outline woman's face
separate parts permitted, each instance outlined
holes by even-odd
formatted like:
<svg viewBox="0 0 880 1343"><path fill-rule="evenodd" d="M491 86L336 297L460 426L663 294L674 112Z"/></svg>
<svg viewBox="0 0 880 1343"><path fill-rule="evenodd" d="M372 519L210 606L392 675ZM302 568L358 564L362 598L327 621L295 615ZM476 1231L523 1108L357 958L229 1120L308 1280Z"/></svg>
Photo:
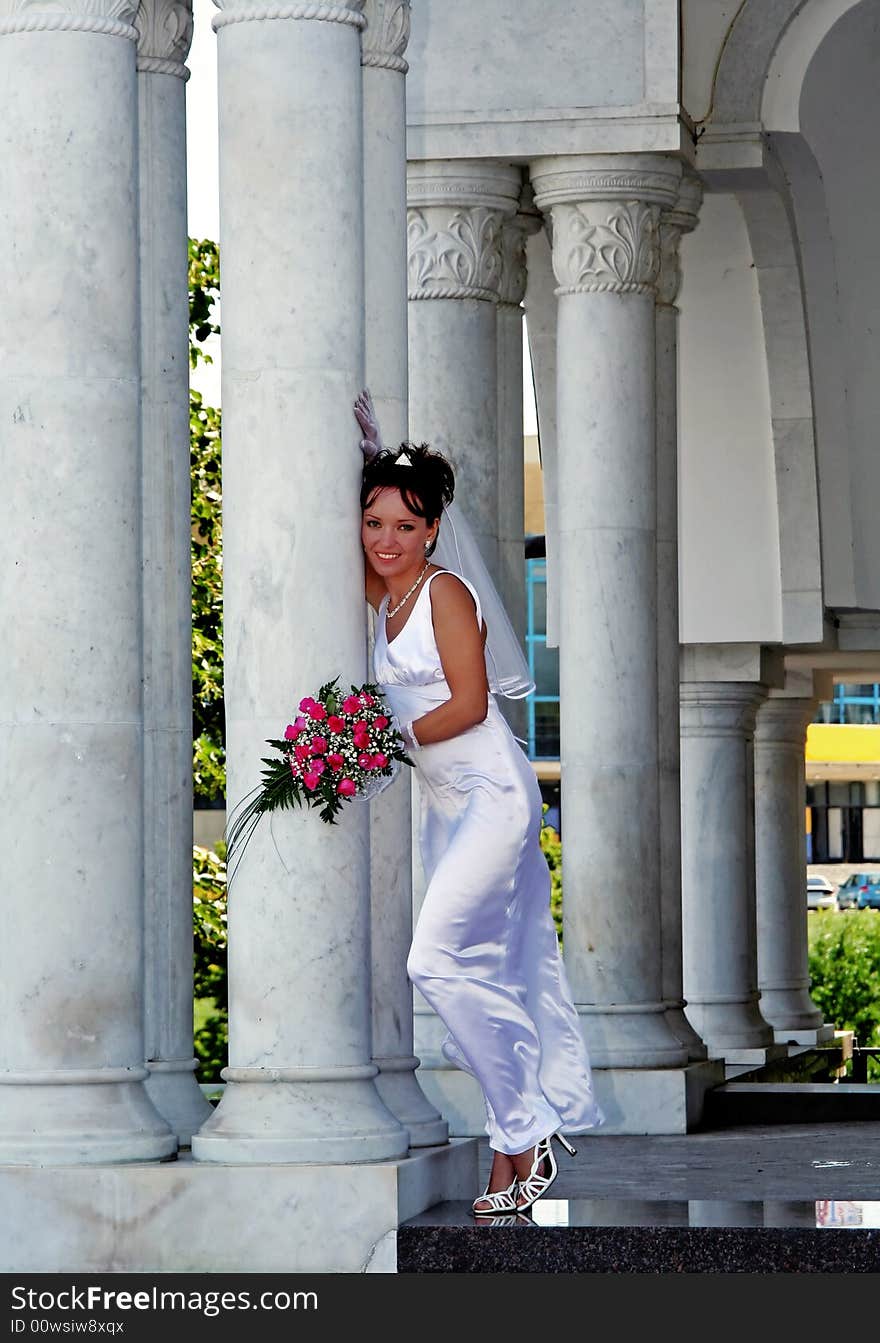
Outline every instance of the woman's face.
<svg viewBox="0 0 880 1343"><path fill-rule="evenodd" d="M398 490L393 487L383 487L374 493L362 515L362 541L367 558L375 572L384 578L400 576L421 568L425 561L425 549L436 535L438 524L436 520L431 523L409 511Z"/></svg>

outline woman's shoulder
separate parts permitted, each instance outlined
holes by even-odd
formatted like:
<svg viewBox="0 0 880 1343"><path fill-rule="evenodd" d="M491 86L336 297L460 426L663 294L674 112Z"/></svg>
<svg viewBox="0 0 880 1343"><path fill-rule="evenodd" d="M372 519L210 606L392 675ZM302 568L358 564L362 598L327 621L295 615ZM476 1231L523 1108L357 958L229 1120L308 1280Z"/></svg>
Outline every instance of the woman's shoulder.
<svg viewBox="0 0 880 1343"><path fill-rule="evenodd" d="M470 614L475 610L480 621L482 621L478 594L469 580L451 570L437 567L427 578L427 582L430 587L430 598L433 611L454 616L459 613L463 615Z"/></svg>

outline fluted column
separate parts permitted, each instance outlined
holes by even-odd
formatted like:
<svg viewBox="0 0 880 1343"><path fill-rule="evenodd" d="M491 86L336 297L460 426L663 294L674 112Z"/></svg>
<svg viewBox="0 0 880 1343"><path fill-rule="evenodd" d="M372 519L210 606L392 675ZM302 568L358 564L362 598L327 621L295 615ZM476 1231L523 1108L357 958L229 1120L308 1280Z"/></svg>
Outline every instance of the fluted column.
<svg viewBox="0 0 880 1343"><path fill-rule="evenodd" d="M806 899L805 770L804 759L806 730L815 713L816 700L772 692L758 711L755 739L755 799L758 986L762 1016L772 1025L777 1040L796 1039L801 1032L815 1032L823 1023L822 1014L810 997L808 960Z"/></svg>
<svg viewBox="0 0 880 1343"><path fill-rule="evenodd" d="M754 730L757 711L768 689L757 682L683 681L681 694L682 851L683 974L687 1016L714 1058L731 1054L735 1050L763 1049L773 1043L773 1034L758 1008L755 897L754 782Z"/></svg>
<svg viewBox="0 0 880 1343"><path fill-rule="evenodd" d="M301 695L312 693L330 676L359 684L366 675L363 573L358 496L361 461L352 447L352 405L364 378L363 163L360 0L334 5L294 4L272 7L235 1L213 19L218 39L223 320L225 678L229 795L233 804L258 784L265 739L279 735ZM332 1162L394 1158L407 1150L407 1132L380 1101L371 1054L369 835L367 807L353 804L330 830L308 809L284 812L260 824L233 879L229 908L230 1063L223 1101L192 1143L197 1159L227 1162Z"/></svg>
<svg viewBox="0 0 880 1343"><path fill-rule="evenodd" d="M367 24L362 41L364 104L364 220L366 324L366 385L371 389L385 441L390 446L407 439L408 368L407 325L405 50L409 34L410 6L407 0L367 0L364 11ZM412 986L406 974L406 961L412 938L411 771L406 770L370 805L371 871L372 1012L373 1060L380 1070L375 1083L385 1103L408 1130L410 1147L446 1143L449 1127L423 1093L414 1073L420 1061L414 1053Z"/></svg>
<svg viewBox="0 0 880 1343"><path fill-rule="evenodd" d="M195 1081L193 1043L192 829L193 825L189 405L186 185L185 61L192 35L192 4L174 0L141 0L135 22L138 32L138 134L140 234L143 575L145 1050L148 1094L184 1145L212 1111Z"/></svg>
<svg viewBox="0 0 880 1343"><path fill-rule="evenodd" d="M507 165L465 160L413 161L407 167L408 226L410 426L411 436L449 455L456 470L456 496L471 525L485 562L500 586L498 491L498 437L497 318L502 270L501 239L503 222L516 212L521 189L521 170Z"/></svg>
<svg viewBox="0 0 880 1343"><path fill-rule="evenodd" d="M542 227L542 218L534 206L530 187L526 184L518 213L502 224L501 241L502 264L497 315L498 387L498 485L499 591L512 624L524 649L526 644L527 610L524 531L523 362L523 302L526 286L526 239ZM524 740L527 735L526 700L502 700L505 714L514 732Z"/></svg>
<svg viewBox="0 0 880 1343"><path fill-rule="evenodd" d="M170 1156L178 1144L146 1095L143 1029L143 840L140 409L138 324L136 7L133 0L70 0L39 12L5 0L0 6L0 160L4 172L0 210L0 426L3 487L0 493L0 597L6 644L0 663L0 846L3 855L4 933L0 943L0 1164L71 1164L147 1161Z"/></svg>
<svg viewBox="0 0 880 1343"><path fill-rule="evenodd" d="M661 899L662 990L668 1024L693 1060L706 1058L706 1048L684 1014L682 975L681 852L679 658L678 487L678 446L677 423L678 370L677 352L679 311L676 304L681 282L680 238L695 227L703 193L699 179L689 172L683 177L676 207L660 216L660 267L657 291L656 324L657 506L657 604L659 819L659 868Z"/></svg>
<svg viewBox="0 0 880 1343"><path fill-rule="evenodd" d="M657 862L658 809L657 530L655 367L655 289L659 264L659 214L675 204L682 169L676 159L647 155L542 159L530 166L537 206L553 213L553 267L558 285L557 391L561 731L565 943L567 968L594 1064L601 1067L660 1068L684 1064L688 1055L667 1024L661 978L661 906Z"/></svg>

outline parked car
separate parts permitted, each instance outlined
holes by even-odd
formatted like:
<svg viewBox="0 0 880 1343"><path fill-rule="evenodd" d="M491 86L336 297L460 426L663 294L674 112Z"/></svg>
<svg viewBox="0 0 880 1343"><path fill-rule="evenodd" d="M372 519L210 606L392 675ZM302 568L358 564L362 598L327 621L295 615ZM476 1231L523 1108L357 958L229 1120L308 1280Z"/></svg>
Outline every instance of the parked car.
<svg viewBox="0 0 880 1343"><path fill-rule="evenodd" d="M837 893L837 904L839 909L860 908L871 908L880 909L880 872L855 873L848 877L839 887Z"/></svg>
<svg viewBox="0 0 880 1343"><path fill-rule="evenodd" d="M832 909L837 909L837 902L835 896L835 887L825 876L807 876L807 910Z"/></svg>

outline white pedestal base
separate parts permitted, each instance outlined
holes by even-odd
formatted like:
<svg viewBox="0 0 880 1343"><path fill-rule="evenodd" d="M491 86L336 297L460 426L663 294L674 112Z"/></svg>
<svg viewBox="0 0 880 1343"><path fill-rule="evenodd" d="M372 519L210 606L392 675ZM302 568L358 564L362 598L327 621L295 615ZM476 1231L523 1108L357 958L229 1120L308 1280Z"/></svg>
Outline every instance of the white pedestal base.
<svg viewBox="0 0 880 1343"><path fill-rule="evenodd" d="M774 1030L774 1040L779 1044L801 1046L815 1046L826 1043L834 1038L835 1032L833 1024L826 1024L815 1028L802 1030Z"/></svg>
<svg viewBox="0 0 880 1343"><path fill-rule="evenodd" d="M398 1225L441 1200L474 1198L478 1183L476 1143L466 1140L420 1151L400 1160L370 1164L241 1166L204 1165L187 1158L168 1163L134 1167L0 1167L0 1260L6 1273L66 1272L71 1273L131 1272L244 1273L396 1272L396 1230Z"/></svg>
<svg viewBox="0 0 880 1343"><path fill-rule="evenodd" d="M607 1120L595 1133L603 1135L626 1134L665 1134L686 1133L694 1129L701 1120L705 1093L726 1080L721 1061L706 1061L668 1069L593 1069L596 1096ZM462 1071L422 1068L417 1074L424 1092L448 1122L450 1135L485 1137L486 1113L481 1091L475 1080Z"/></svg>

